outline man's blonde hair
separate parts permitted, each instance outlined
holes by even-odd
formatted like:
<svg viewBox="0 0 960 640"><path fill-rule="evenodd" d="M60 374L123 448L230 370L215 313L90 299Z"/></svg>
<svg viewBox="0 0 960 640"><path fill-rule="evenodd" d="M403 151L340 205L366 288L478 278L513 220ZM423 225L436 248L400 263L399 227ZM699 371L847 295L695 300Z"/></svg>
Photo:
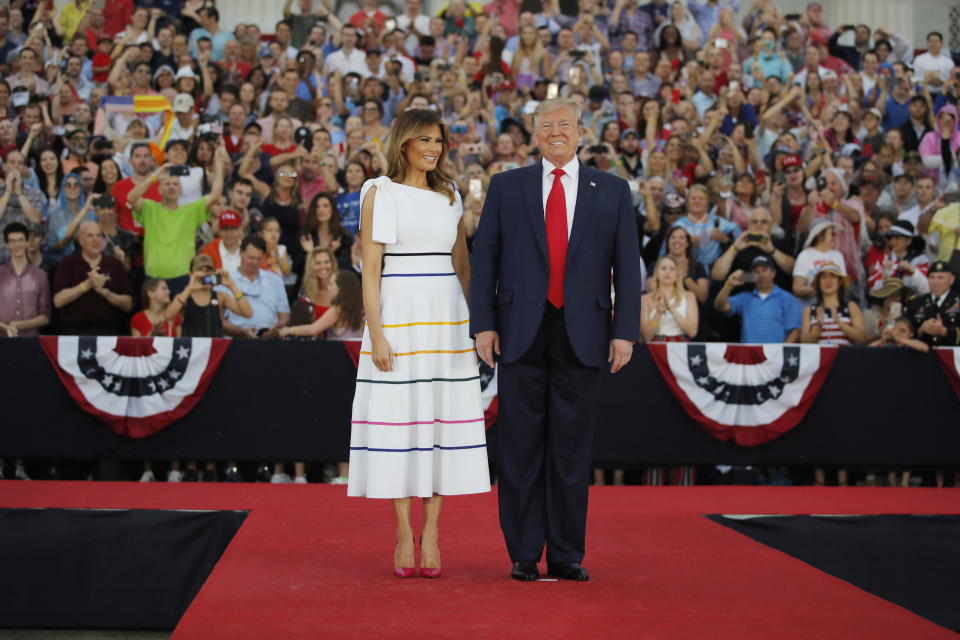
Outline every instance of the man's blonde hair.
<svg viewBox="0 0 960 640"><path fill-rule="evenodd" d="M552 98L539 103L534 113L534 127L538 125L540 116L554 112L565 108L570 110L574 113L576 124L579 126L582 114L582 108L579 103L572 99L568 98Z"/></svg>

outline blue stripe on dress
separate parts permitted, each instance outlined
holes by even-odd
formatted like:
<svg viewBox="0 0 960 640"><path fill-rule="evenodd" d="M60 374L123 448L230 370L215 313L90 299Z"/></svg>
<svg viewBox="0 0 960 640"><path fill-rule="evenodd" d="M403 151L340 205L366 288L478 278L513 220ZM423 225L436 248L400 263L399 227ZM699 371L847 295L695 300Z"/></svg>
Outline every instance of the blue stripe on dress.
<svg viewBox="0 0 960 640"><path fill-rule="evenodd" d="M459 450L468 449L485 448L487 444L477 444L479 445L455 446L446 446L436 445L432 448L419 448L397 449L374 448L362 447L350 447L350 450L378 452L403 452L426 451L433 451L434 449L447 450Z"/></svg>
<svg viewBox="0 0 960 640"><path fill-rule="evenodd" d="M360 383L383 384L408 384L430 382L460 382L477 380L481 377L478 375L473 377L461 378L440 378L420 379L401 381L384 380L362 379L357 378L356 382Z"/></svg>
<svg viewBox="0 0 960 640"><path fill-rule="evenodd" d="M387 277L419 277L442 276L455 276L455 273L419 273L417 274L384 274L380 277L386 278Z"/></svg>

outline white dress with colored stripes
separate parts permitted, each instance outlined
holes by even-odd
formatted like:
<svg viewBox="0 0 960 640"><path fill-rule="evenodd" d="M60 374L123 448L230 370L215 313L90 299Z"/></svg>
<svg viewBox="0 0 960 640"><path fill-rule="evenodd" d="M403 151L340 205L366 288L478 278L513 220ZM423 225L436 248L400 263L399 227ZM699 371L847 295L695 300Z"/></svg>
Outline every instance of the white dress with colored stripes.
<svg viewBox="0 0 960 640"><path fill-rule="evenodd" d="M381 498L423 497L488 492L490 487L477 357L470 337L468 307L452 265L451 254L463 208L458 194L454 205L442 194L399 184L384 177L366 182L361 191L361 203L370 187L376 186L372 229L362 232L385 245L380 294L381 319L386 337L395 355L392 372L380 372L372 363L369 330L364 330L353 406L348 495Z"/></svg>

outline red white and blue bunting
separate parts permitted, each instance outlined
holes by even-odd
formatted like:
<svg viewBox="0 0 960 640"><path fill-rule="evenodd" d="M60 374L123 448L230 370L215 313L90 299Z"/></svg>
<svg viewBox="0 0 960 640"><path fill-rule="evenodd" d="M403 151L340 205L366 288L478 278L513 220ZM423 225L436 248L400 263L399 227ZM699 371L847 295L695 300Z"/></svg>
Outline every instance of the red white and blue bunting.
<svg viewBox="0 0 960 640"><path fill-rule="evenodd" d="M765 345L731 345L720 343L653 343L648 346L653 358L675 396L689 415L714 437L744 446L753 446L773 440L793 428L802 418L819 391L835 359L836 348L817 345L771 344Z"/></svg>
<svg viewBox="0 0 960 640"><path fill-rule="evenodd" d="M215 374L230 341L225 339L195 338L142 338L75 336L41 337L41 343L57 373L70 394L83 409L98 417L118 434L138 438L154 434L189 412L203 395Z"/></svg>
<svg viewBox="0 0 960 640"><path fill-rule="evenodd" d="M935 352L946 376L948 381L960 400L960 348L953 347L951 348L936 348Z"/></svg>

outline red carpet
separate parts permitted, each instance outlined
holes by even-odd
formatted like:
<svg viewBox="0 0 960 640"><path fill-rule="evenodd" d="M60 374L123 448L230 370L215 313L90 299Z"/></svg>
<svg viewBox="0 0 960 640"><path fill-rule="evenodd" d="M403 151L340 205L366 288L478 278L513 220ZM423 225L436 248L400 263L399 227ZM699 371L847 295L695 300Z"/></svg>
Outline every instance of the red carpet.
<svg viewBox="0 0 960 640"><path fill-rule="evenodd" d="M445 505L441 529L445 576L437 581L391 577L394 526L389 502L345 498L345 488L334 486L14 482L0 482L0 507L247 509L250 515L173 634L174 639L316 637L331 634L351 638L424 635L438 637L576 637L687 638L705 634L713 638L803 638L816 637L925 638L957 637L946 629L700 516L706 513L757 514L960 513L960 493L951 489L684 488L604 487L592 490L586 565L592 576L590 583L543 582L524 584L508 579L509 564L498 527L495 494L450 498Z"/></svg>

